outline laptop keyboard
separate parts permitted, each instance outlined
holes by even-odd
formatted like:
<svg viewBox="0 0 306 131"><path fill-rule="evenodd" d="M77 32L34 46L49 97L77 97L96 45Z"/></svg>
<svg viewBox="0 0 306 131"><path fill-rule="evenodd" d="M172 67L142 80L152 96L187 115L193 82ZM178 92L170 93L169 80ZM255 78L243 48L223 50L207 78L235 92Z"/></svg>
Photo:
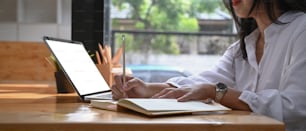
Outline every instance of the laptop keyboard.
<svg viewBox="0 0 306 131"><path fill-rule="evenodd" d="M112 99L112 93L110 92L106 92L108 93L104 93L92 95L89 97L93 97L101 99Z"/></svg>
<svg viewBox="0 0 306 131"><path fill-rule="evenodd" d="M97 97L105 99L112 99L112 94L111 93L107 93L105 94L101 94L97 95Z"/></svg>

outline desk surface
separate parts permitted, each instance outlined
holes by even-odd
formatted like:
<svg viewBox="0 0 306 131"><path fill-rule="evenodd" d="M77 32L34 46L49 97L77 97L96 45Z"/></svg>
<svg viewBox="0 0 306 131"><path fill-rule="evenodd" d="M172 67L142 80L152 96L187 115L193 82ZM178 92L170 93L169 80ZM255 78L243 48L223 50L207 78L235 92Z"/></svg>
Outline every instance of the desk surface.
<svg viewBox="0 0 306 131"><path fill-rule="evenodd" d="M1 106L0 111L0 130L72 130L101 130L105 131L112 130L129 130L133 131L144 130L148 131L155 130L206 130L204 129L217 131L221 130L232 131L246 131L248 130L255 131L259 130L264 131L278 131L285 130L285 127L283 123L267 117L248 112L240 111L231 111L225 114L210 114L200 113L189 115L185 115L167 116L150 118L133 112L116 112L97 109L89 107L89 104L81 102L75 93L63 94L57 94L56 91L55 84L51 82L41 83L35 83L25 82L21 83L7 82L6 83L0 82L0 102Z"/></svg>

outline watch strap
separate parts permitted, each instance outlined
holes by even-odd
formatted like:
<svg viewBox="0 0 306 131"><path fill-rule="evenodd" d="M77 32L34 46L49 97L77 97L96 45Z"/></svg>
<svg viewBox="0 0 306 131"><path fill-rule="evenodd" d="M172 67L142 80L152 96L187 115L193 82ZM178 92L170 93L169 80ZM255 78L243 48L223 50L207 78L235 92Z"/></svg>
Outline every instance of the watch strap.
<svg viewBox="0 0 306 131"><path fill-rule="evenodd" d="M228 88L227 87L225 84L219 82L219 83L216 84L216 90L215 101L218 103L220 103L222 99L227 91Z"/></svg>

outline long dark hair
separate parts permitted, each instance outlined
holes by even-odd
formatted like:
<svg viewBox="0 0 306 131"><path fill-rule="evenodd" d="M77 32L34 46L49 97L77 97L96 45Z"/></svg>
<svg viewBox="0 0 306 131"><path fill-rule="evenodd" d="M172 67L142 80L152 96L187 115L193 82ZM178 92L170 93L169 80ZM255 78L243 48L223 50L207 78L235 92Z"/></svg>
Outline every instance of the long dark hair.
<svg viewBox="0 0 306 131"><path fill-rule="evenodd" d="M306 0L254 0L251 8L248 14L251 14L254 9L258 8L258 7L261 2L264 4L264 8L269 18L273 23L280 24L285 24L277 20L276 12L274 11L276 7L277 8L283 13L289 11L300 11L305 12L306 10ZM254 18L238 18L234 11L231 0L223 0L224 3L231 13L236 24L240 41L240 50L239 54L241 53L243 59L247 61L247 54L246 50L245 45L246 44L244 40L247 35L248 35L257 28L257 24Z"/></svg>

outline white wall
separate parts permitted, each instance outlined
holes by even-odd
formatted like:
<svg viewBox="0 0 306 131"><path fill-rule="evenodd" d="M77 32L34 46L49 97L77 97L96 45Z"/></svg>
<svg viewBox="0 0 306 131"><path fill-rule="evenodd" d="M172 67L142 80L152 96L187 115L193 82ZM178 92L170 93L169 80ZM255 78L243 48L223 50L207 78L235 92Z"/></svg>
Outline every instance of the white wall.
<svg viewBox="0 0 306 131"><path fill-rule="evenodd" d="M42 41L42 36L46 35L54 37L62 38L67 39L71 39L71 0L0 0L0 41Z"/></svg>

